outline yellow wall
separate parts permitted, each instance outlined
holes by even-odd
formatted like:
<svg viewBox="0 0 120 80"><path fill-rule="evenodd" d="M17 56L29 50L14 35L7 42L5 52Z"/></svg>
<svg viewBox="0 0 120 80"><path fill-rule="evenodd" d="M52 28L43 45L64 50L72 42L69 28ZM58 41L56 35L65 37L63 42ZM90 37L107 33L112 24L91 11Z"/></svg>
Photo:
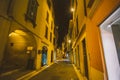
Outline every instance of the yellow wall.
<svg viewBox="0 0 120 80"><path fill-rule="evenodd" d="M6 45L5 45L7 42L8 34L10 26L9 27L10 23L9 21L4 19L5 18L0 17L0 67L1 65L4 54L4 49Z"/></svg>
<svg viewBox="0 0 120 80"><path fill-rule="evenodd" d="M7 41L8 33L10 28L9 24L10 26L10 22L7 18L6 13L8 5L8 2L10 1L0 0L0 67L1 65L4 54L4 51L5 45Z"/></svg>
<svg viewBox="0 0 120 80"><path fill-rule="evenodd" d="M86 25L86 29L85 33L83 33L84 36L86 33L86 43L88 59L88 64L89 76L90 80L104 80L105 75L103 74L106 74L105 67L103 59L103 53L101 49L100 38L101 37L99 33L99 26L105 19L106 18L118 7L119 4L120 6L120 0L99 0L98 2L95 0L95 4L92 4L95 6L90 9L87 8L87 10L88 16L85 16L84 13L84 5L83 0L74 0L78 2L77 4L78 4L77 8L75 7L76 5L74 5L75 9L76 9L74 13L73 17L74 25L74 33L76 30L76 19L78 15L78 23L79 31L81 32L82 27L85 23ZM81 44L82 37L80 36L79 37L77 36L75 39L76 43L73 48L74 48L74 51L77 45L80 45L80 65L81 73L84 74L84 58L82 52L83 54L82 47L82 42ZM73 33L72 35L75 37L75 36ZM76 4L76 2L73 3ZM77 63L78 65L78 60ZM79 34L79 33L76 33L78 34ZM95 5L96 4L98 5ZM83 35L81 34L80 34L81 35Z"/></svg>
<svg viewBox="0 0 120 80"><path fill-rule="evenodd" d="M105 79L104 79L103 75L104 77L104 74L102 72L92 67L91 68L91 75L90 80L107 80Z"/></svg>
<svg viewBox="0 0 120 80"><path fill-rule="evenodd" d="M10 26L9 21L8 19L8 22L6 23L4 22L7 22L1 19L0 20L2 20L3 22L2 24L1 21L0 22L3 26L3 30L6 29L4 34L5 35L1 34L0 35L5 36L5 40L7 40L8 35L8 31L9 27L11 27L9 31L9 33L10 33L15 30L17 29L21 29L29 32L35 37L37 46L36 53L37 53L35 63L36 69L39 69L41 66L41 54L38 54L38 50L42 50L43 45L44 46L47 46L48 50L48 54L47 59L48 57L48 62L46 63L50 64L51 62L51 50L55 51L54 50L53 40L54 36L54 19L52 13L47 4L47 0L37 0L39 5L37 10L37 14L36 21L37 26L34 28L31 22L27 21L25 21L25 15L27 11L28 4L28 0L17 0L17 1L15 0L13 7L13 11L12 14L13 18L11 19L12 23ZM3 14L6 18L10 19L9 18L7 14L6 15L7 8L8 2L6 2L2 0L0 7L0 15ZM48 27L48 39L45 38L45 34L46 24ZM2 46L4 47L0 48L1 49L3 49L1 53L0 51L0 58L1 60L3 55L4 49L6 47ZM49 13L49 25L46 20L47 12ZM50 32L52 32L52 44L50 41ZM51 30L51 22L53 22L53 27ZM3 45L5 45L6 42L4 42ZM2 31L0 31L2 33L4 32ZM4 5L4 10L3 8ZM0 29L1 30L2 30L2 28ZM2 43L1 39L0 40Z"/></svg>
<svg viewBox="0 0 120 80"><path fill-rule="evenodd" d="M78 21L79 19L78 23L80 27L83 23L85 17L84 14L84 9L83 0L77 0L79 4L77 7L77 9L75 13L76 13L75 17L76 16L75 18L77 18L77 14L78 16ZM81 29L79 26L79 31Z"/></svg>

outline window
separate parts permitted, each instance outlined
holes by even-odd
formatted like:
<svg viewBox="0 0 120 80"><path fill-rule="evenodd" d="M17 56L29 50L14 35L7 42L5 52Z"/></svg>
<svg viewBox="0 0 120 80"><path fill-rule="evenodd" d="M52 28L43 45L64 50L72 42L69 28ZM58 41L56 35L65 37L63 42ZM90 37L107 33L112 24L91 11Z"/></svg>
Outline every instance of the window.
<svg viewBox="0 0 120 80"><path fill-rule="evenodd" d="M78 17L77 15L76 22L76 33L77 31L76 37L79 33L78 26Z"/></svg>
<svg viewBox="0 0 120 80"><path fill-rule="evenodd" d="M46 25L45 37L47 40L48 38L48 27Z"/></svg>
<svg viewBox="0 0 120 80"><path fill-rule="evenodd" d="M80 45L77 46L78 52L78 69L80 69L80 51L79 48L80 50L79 46Z"/></svg>
<svg viewBox="0 0 120 80"><path fill-rule="evenodd" d="M49 13L47 11L47 13L46 20L48 24L49 22Z"/></svg>
<svg viewBox="0 0 120 80"><path fill-rule="evenodd" d="M91 8L94 2L94 0L90 0L87 7L90 8Z"/></svg>
<svg viewBox="0 0 120 80"><path fill-rule="evenodd" d="M51 31L53 28L53 20L51 23Z"/></svg>
<svg viewBox="0 0 120 80"><path fill-rule="evenodd" d="M86 0L83 0L84 4L84 13L86 17L87 15L86 4Z"/></svg>
<svg viewBox="0 0 120 80"><path fill-rule="evenodd" d="M120 80L120 79L119 75L115 75L117 74L115 73L120 74L120 71L117 70L120 69L120 14L119 16L120 12L120 6L113 12L112 13L112 14L107 17L109 18L105 19L105 21L101 24L100 25L101 41L103 48L104 53L103 54L105 60L107 72L108 72L108 79L119 80ZM109 66L110 65L112 66Z"/></svg>
<svg viewBox="0 0 120 80"><path fill-rule="evenodd" d="M51 8L51 4L50 0L47 0L47 3L50 10Z"/></svg>
<svg viewBox="0 0 120 80"><path fill-rule="evenodd" d="M76 0L75 3L76 1L75 5L76 3L76 9L74 10L77 10L78 5L78 1Z"/></svg>
<svg viewBox="0 0 120 80"><path fill-rule="evenodd" d="M117 52L119 63L120 65L120 36L119 38L120 34L120 23L119 25L120 22L116 22L118 24L113 24L111 28L112 28L113 35L114 39ZM118 20L120 21L120 19Z"/></svg>
<svg viewBox="0 0 120 80"><path fill-rule="evenodd" d="M86 40L85 37L82 41L83 52L84 60L84 65L85 71L85 75L87 78L87 80L89 80L88 65L87 54L86 44Z"/></svg>
<svg viewBox="0 0 120 80"><path fill-rule="evenodd" d="M52 32L50 32L50 42L52 42Z"/></svg>
<svg viewBox="0 0 120 80"><path fill-rule="evenodd" d="M27 14L26 12L25 19L30 21L33 25L35 28L36 24L36 20L37 12L38 5L39 7L37 0L29 0L28 5Z"/></svg>

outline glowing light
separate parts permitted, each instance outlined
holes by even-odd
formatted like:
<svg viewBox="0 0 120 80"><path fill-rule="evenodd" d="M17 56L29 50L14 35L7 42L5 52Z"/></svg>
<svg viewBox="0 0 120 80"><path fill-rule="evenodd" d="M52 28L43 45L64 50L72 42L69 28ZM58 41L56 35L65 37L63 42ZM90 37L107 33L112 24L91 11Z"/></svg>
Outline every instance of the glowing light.
<svg viewBox="0 0 120 80"><path fill-rule="evenodd" d="M28 50L32 50L34 48L32 46L28 46L27 49Z"/></svg>
<svg viewBox="0 0 120 80"><path fill-rule="evenodd" d="M109 28L112 26L110 25L106 26Z"/></svg>
<svg viewBox="0 0 120 80"><path fill-rule="evenodd" d="M71 8L71 12L74 12L74 8Z"/></svg>
<svg viewBox="0 0 120 80"><path fill-rule="evenodd" d="M71 40L68 40L68 43L71 43Z"/></svg>
<svg viewBox="0 0 120 80"><path fill-rule="evenodd" d="M13 32L9 34L9 38L11 36L17 36L18 34L14 32Z"/></svg>

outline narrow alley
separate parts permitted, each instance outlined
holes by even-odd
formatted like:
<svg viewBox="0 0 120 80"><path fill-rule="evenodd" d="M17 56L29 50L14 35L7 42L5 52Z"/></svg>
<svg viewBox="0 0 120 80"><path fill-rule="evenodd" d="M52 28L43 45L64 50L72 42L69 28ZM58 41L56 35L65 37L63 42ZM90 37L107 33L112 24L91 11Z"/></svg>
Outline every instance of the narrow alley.
<svg viewBox="0 0 120 80"><path fill-rule="evenodd" d="M0 80L120 80L120 0L0 0Z"/></svg>

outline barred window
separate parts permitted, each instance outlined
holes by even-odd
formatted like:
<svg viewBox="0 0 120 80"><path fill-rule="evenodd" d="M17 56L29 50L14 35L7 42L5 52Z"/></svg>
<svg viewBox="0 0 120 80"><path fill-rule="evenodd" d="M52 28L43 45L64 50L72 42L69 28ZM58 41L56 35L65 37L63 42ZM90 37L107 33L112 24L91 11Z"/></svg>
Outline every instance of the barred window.
<svg viewBox="0 0 120 80"><path fill-rule="evenodd" d="M28 5L28 7L26 15L26 20L29 20L33 25L34 28L36 25L36 19L37 13L37 9L39 5L37 1L38 0L29 0Z"/></svg>

